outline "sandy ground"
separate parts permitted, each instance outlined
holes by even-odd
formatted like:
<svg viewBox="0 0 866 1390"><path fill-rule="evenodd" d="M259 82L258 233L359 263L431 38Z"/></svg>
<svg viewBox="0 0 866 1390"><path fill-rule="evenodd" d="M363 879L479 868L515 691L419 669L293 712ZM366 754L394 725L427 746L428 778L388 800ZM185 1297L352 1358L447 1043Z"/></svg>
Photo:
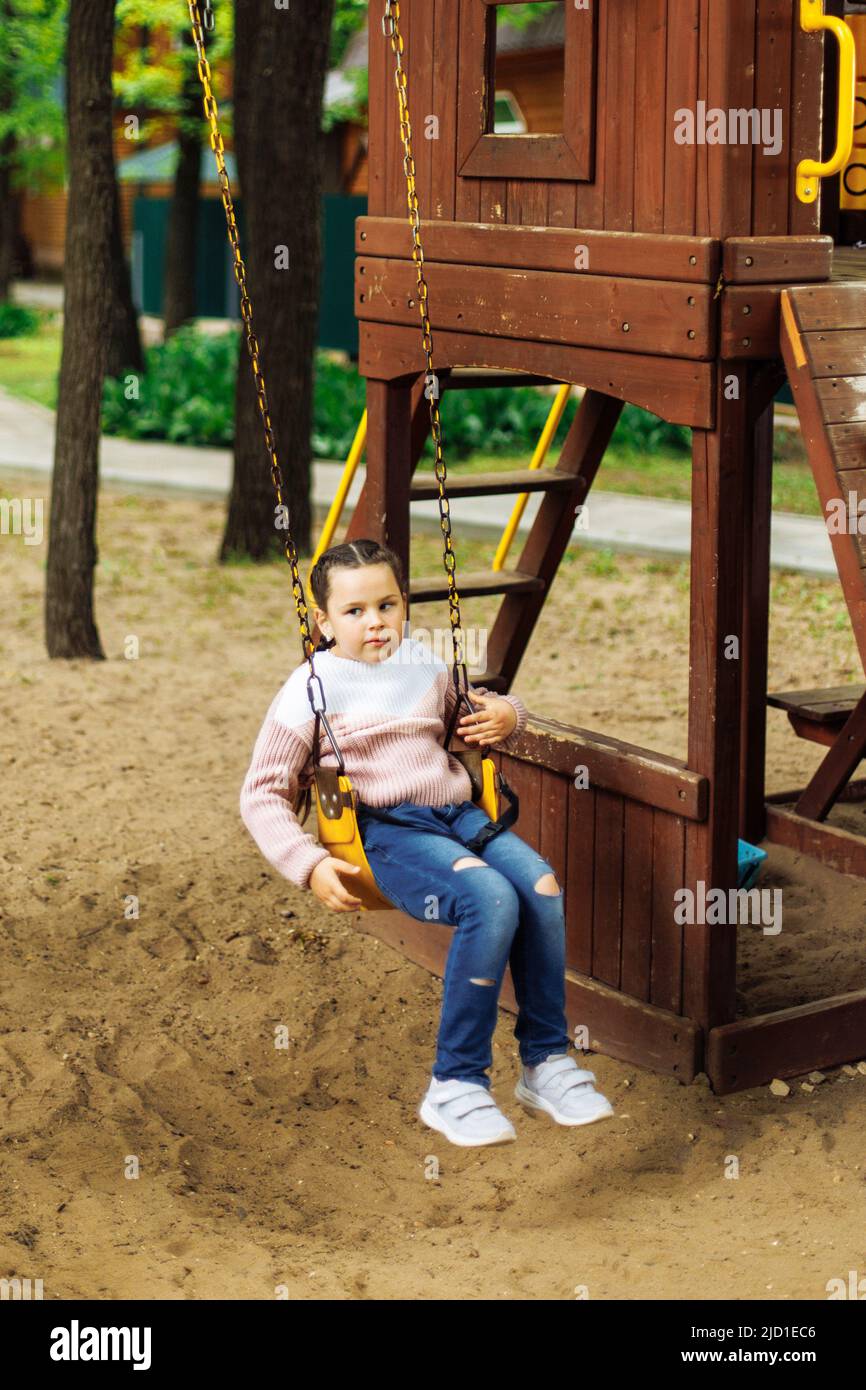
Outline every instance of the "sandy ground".
<svg viewBox="0 0 866 1390"><path fill-rule="evenodd" d="M42 640L43 547L0 536L5 621L2 636L3 835L0 845L0 933L4 965L0 1010L0 1275L43 1278L46 1298L271 1299L282 1285L293 1299L571 1299L583 1287L592 1299L824 1299L827 1280L863 1267L865 1075L834 1069L815 1090L777 1099L764 1087L720 1099L701 1076L690 1086L596 1055L590 1062L617 1111L613 1121L573 1131L526 1116L511 1095L517 1064L512 1015L500 1013L492 1082L520 1137L514 1145L461 1152L414 1117L431 1065L442 984L273 874L240 822L236 798L269 699L299 660L285 567L217 567L220 505L133 497L105 488L100 499L97 613L107 661L48 662ZM562 568L514 687L531 709L682 756L685 750L688 566L580 551ZM743 942L743 1006L748 1012L861 985L866 886L775 850L766 882L787 884L790 935ZM860 676L843 604L834 584L785 574L775 577L771 688L843 683ZM770 790L799 785L821 756L770 712ZM5 477L6 496L46 497L43 482ZM490 621L496 601L468 603L465 623ZM439 565L429 537L416 547L419 572ZM489 564L492 547L475 545L472 567ZM124 659L129 634L140 640L140 659ZM414 625L448 619L415 608ZM123 916L128 894L139 899L139 917Z"/></svg>

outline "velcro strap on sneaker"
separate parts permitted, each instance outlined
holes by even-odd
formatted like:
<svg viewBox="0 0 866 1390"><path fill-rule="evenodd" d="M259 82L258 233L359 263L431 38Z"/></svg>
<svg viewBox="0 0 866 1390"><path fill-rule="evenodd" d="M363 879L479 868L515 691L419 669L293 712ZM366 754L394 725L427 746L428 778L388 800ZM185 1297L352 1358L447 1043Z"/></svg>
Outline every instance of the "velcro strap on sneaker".
<svg viewBox="0 0 866 1390"><path fill-rule="evenodd" d="M562 1090L564 1091L589 1082L591 1086L595 1081L595 1074L590 1071L583 1069L577 1069L568 1077L564 1078Z"/></svg>
<svg viewBox="0 0 866 1390"><path fill-rule="evenodd" d="M468 1082L461 1089L440 1103L444 1109L446 1106L448 1115L460 1119L474 1110L485 1108L495 1107L495 1102L487 1089L479 1084Z"/></svg>
<svg viewBox="0 0 866 1390"><path fill-rule="evenodd" d="M595 1081L595 1074L586 1069L576 1067L571 1058L562 1058L546 1064L543 1085L557 1075L562 1075L561 1090L564 1091L572 1088L577 1085Z"/></svg>

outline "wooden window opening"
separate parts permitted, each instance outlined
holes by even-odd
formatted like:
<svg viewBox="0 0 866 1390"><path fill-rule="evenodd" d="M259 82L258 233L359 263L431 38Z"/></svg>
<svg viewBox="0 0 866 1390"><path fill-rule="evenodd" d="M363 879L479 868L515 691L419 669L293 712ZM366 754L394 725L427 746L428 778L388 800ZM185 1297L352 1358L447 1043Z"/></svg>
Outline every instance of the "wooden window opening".
<svg viewBox="0 0 866 1390"><path fill-rule="evenodd" d="M570 0L564 0L564 81L562 132L553 134L493 134L496 81L496 31L497 7L517 0L462 0L461 15L460 60L461 65L458 122L458 174L463 177L519 178L591 181L594 176L595 61L598 0L585 9Z"/></svg>

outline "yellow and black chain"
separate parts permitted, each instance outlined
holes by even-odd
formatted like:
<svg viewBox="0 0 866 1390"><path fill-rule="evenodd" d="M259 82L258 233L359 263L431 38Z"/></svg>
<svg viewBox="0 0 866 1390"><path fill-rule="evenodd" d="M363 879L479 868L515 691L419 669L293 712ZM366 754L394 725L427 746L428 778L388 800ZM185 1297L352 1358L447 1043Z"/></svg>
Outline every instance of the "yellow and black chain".
<svg viewBox="0 0 866 1390"><path fill-rule="evenodd" d="M211 85L211 72L205 51L202 20L198 0L187 0L193 37L198 59L198 74L204 90L204 113L210 128L210 144L215 155L222 198L234 263L234 274L240 290L240 307L253 374L258 405L264 428L266 449L270 460L271 476L279 508L286 518L285 552L292 576L292 593L297 612L305 658L311 668L307 686L313 708L325 710L325 699L320 679L315 673L313 661L313 645L305 592L298 566L298 556L292 533L289 508L283 499L284 482L277 455L276 442L270 416L266 389L259 356L259 346L252 327L252 307L246 284L246 270L240 250L238 229L224 154L224 145L218 122L218 109ZM205 28L213 30L213 14L210 0L205 0ZM318 686L322 705L316 706L312 696L311 683L314 679Z"/></svg>
<svg viewBox="0 0 866 1390"><path fill-rule="evenodd" d="M275 492L278 504L287 517L285 552L292 573L292 592L300 625L305 658L311 666L307 689L314 678L318 684L324 711L324 693L313 666L313 646L305 594L298 567L298 557L291 530L290 512L283 500L283 482L259 356L259 346L252 327L252 307L246 284L246 269L240 252L239 235L224 154L224 142L218 126L218 109L211 85L211 72L205 51L203 27L213 30L212 0L204 0L205 21L203 26L198 0L187 0L198 65L198 73L204 92L204 113L210 128L210 144L215 156L222 199L233 257L235 277L240 289L241 310ZM456 560L451 539L450 504L445 487L446 477L438 400L438 383L433 369L431 325L427 311L428 288L423 272L423 254L406 88L406 73L402 66L403 40L399 30L399 0L386 0L382 31L389 40L396 59L395 80L398 94L400 131L403 144L410 226L414 237L412 255L417 267L417 293L423 328L422 346L426 356L425 393L428 400L435 453L434 469L439 491L440 524L444 539L444 566L449 580L449 609L454 655L454 681L459 690L457 668L463 666L464 690L467 683L458 592L455 579Z"/></svg>
<svg viewBox="0 0 866 1390"><path fill-rule="evenodd" d="M443 455L441 425L438 402L438 382L433 369L432 354L432 332L427 309L428 289L423 270L424 259L420 233L421 228L415 180L415 166L411 148L411 127L408 110L406 73L402 65L403 39L399 29L399 0L386 0L382 26L383 32L389 40L396 59L395 80L398 96L400 133L404 149L403 167L407 183L407 199L413 239L412 257L417 267L417 298L423 326L422 347L427 359L425 390L429 405L431 430L435 451L434 468L439 490L440 523L444 539L444 566L449 580L449 609L454 655L454 684L458 688L457 667L463 666L464 690L467 683L458 591L455 578L456 559L451 540L450 503L445 489L446 471Z"/></svg>

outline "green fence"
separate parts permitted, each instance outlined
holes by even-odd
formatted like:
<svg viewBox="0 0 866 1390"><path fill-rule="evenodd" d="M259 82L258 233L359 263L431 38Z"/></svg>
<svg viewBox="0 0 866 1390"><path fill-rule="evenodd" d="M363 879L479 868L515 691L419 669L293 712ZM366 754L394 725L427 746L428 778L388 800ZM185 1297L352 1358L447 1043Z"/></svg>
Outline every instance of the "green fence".
<svg viewBox="0 0 866 1390"><path fill-rule="evenodd" d="M356 357L358 348L358 329L354 311L354 219L367 213L367 198L360 196L324 195L323 202L322 240L323 254L317 346L343 350ZM195 302L197 317L239 318L239 291L234 275L223 206L219 197L199 200L198 211ZM138 312L158 316L162 315L164 259L170 199L142 195L135 198L133 212L132 263L133 296ZM235 206L242 248L245 234L243 200L237 199Z"/></svg>

